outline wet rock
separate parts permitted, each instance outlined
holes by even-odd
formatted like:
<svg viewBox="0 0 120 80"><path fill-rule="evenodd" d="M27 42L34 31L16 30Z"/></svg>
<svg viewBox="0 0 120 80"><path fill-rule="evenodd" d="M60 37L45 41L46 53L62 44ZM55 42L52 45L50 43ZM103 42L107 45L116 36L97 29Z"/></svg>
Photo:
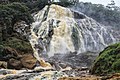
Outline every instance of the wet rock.
<svg viewBox="0 0 120 80"><path fill-rule="evenodd" d="M60 71L54 71L49 69L45 70L47 69L41 69L40 71L28 70L29 71L21 70L12 70L2 69L4 70L0 70L0 80L57 80L61 77L65 77L66 75L66 77L68 76L64 73ZM16 73L13 73L14 72Z"/></svg>
<svg viewBox="0 0 120 80"><path fill-rule="evenodd" d="M79 70L84 71L89 70L89 68L87 67L81 67L81 69Z"/></svg>
<svg viewBox="0 0 120 80"><path fill-rule="evenodd" d="M64 69L65 68L68 66L64 63L59 63L59 66Z"/></svg>
<svg viewBox="0 0 120 80"><path fill-rule="evenodd" d="M77 19L85 19L87 17L85 15L79 12L77 12L73 11L74 15L74 18Z"/></svg>
<svg viewBox="0 0 120 80"><path fill-rule="evenodd" d="M7 66L7 62L3 61L0 61L0 68L5 68L6 70Z"/></svg>
<svg viewBox="0 0 120 80"><path fill-rule="evenodd" d="M2 69L0 71L0 75L4 75L9 74L12 72Z"/></svg>
<svg viewBox="0 0 120 80"><path fill-rule="evenodd" d="M65 73L57 71L44 71L46 72L41 72L41 75L37 76L34 77L29 80L57 80L61 77L63 77L67 76Z"/></svg>
<svg viewBox="0 0 120 80"><path fill-rule="evenodd" d="M20 56L16 50L10 47L4 47L3 46L2 51L0 55L0 60L7 61L11 58L19 58Z"/></svg>
<svg viewBox="0 0 120 80"><path fill-rule="evenodd" d="M30 46L29 42L23 41L20 39L15 38L11 37L13 38L9 38L4 45L0 45L0 61L4 61L8 63L7 68L12 69L20 69L25 68L32 69L35 64L35 62L36 62L34 57L33 57L31 53L33 53L31 45ZM0 67L4 68L5 67L6 69L6 66L5 66L2 64L1 63ZM29 55L28 53L29 51Z"/></svg>
<svg viewBox="0 0 120 80"><path fill-rule="evenodd" d="M12 75L7 76L3 76L0 80L28 80L33 77L36 76L40 75L38 74L40 73L23 73L25 74Z"/></svg>
<svg viewBox="0 0 120 80"><path fill-rule="evenodd" d="M22 64L20 60L17 60L12 58L12 60L11 58L8 62L8 68L11 69L21 69L22 68Z"/></svg>
<svg viewBox="0 0 120 80"><path fill-rule="evenodd" d="M69 66L75 69L76 68L86 67L90 67L95 59L97 55L97 53L91 52L82 53L78 54L75 52L71 53L73 52L71 52L67 54L57 54L52 57L49 58L48 61L49 62L53 64L54 65L58 64L56 65L62 67L60 68L65 68Z"/></svg>
<svg viewBox="0 0 120 80"><path fill-rule="evenodd" d="M35 67L34 70L34 72L38 72L49 71L56 71L51 67L44 67L38 66L40 67Z"/></svg>
<svg viewBox="0 0 120 80"><path fill-rule="evenodd" d="M22 56L21 61L22 64L24 68L33 69L36 65L37 60L31 55L33 54L26 54Z"/></svg>
<svg viewBox="0 0 120 80"><path fill-rule="evenodd" d="M57 80L101 80L101 78L96 76L85 76L83 77L66 77L60 78Z"/></svg>
<svg viewBox="0 0 120 80"><path fill-rule="evenodd" d="M42 59L40 61L40 65L43 67L52 67L50 63L46 62Z"/></svg>

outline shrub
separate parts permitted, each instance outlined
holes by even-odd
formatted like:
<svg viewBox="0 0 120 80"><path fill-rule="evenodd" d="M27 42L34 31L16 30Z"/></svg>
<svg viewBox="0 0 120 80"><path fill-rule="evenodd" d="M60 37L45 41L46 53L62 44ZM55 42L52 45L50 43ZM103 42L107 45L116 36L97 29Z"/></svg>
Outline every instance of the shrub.
<svg viewBox="0 0 120 80"><path fill-rule="evenodd" d="M3 44L5 46L10 47L16 49L18 51L26 53L34 53L31 51L33 51L30 43L26 41L13 37L8 38L5 42L4 40Z"/></svg>
<svg viewBox="0 0 120 80"><path fill-rule="evenodd" d="M108 47L104 49L96 59L90 71L92 74L101 75L105 75L113 73L120 72L120 50L119 52L120 48L120 43L116 43L116 44L108 46Z"/></svg>
<svg viewBox="0 0 120 80"><path fill-rule="evenodd" d="M31 15L28 10L28 8L24 5L20 3L10 3L12 4L2 5L0 3L0 16L1 14L0 19L0 26L1 24L0 32L2 32L2 36L3 38L1 39L6 40L7 36L8 38L10 34L11 35L13 32L13 27L15 23L21 20L24 21L29 25L31 22L32 24L33 19Z"/></svg>
<svg viewBox="0 0 120 80"><path fill-rule="evenodd" d="M27 7L24 5L20 3L12 3L10 4L4 5L0 5L0 13L1 17L0 15L0 21L6 23L7 24L11 24L11 25L20 20L26 21L29 25L33 20L29 12Z"/></svg>
<svg viewBox="0 0 120 80"><path fill-rule="evenodd" d="M113 68L115 72L119 72L120 74L120 59L117 60L117 61L113 63L112 68Z"/></svg>

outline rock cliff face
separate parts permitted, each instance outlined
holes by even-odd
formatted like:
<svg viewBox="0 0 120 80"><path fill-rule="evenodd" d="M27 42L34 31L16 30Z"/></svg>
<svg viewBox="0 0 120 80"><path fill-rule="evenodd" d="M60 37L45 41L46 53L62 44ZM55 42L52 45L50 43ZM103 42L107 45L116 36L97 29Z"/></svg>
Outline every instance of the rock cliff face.
<svg viewBox="0 0 120 80"><path fill-rule="evenodd" d="M31 33L30 38L29 40L34 50L34 54L37 59L39 59L40 54L42 54L50 56L54 56L54 54L59 54L57 53L63 54L71 52L75 52L80 53L89 51L93 52L97 52L100 51L108 45L112 43L116 42L116 40L112 34L111 34L109 29L107 29L105 25L100 24L91 18L90 18L83 14L74 10L70 10L69 8L65 8L57 5L52 4L54 5L47 6L33 16L35 21L31 26Z"/></svg>
<svg viewBox="0 0 120 80"><path fill-rule="evenodd" d="M0 26L1 29L0 30L2 34L1 38L0 47L0 68L16 69L20 69L25 68L33 69L35 67L36 63L37 60L34 58L32 54L33 54L33 50L30 43L29 44L28 38L30 30L29 24L28 26L25 21L19 21L15 23L12 29L6 29L6 26ZM10 30L10 33L6 33L6 34L3 32L7 31L9 32ZM4 30L2 29L5 28Z"/></svg>

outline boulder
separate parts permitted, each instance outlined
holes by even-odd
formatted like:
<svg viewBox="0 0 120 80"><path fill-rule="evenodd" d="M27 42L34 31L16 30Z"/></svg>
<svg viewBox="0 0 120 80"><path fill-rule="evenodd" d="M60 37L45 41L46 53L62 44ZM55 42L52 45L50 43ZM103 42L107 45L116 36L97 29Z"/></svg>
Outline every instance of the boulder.
<svg viewBox="0 0 120 80"><path fill-rule="evenodd" d="M36 65L37 60L31 55L33 54L24 54L21 59L21 62L24 68L33 69Z"/></svg>
<svg viewBox="0 0 120 80"><path fill-rule="evenodd" d="M6 70L7 66L7 62L3 61L0 61L0 68L5 68Z"/></svg>
<svg viewBox="0 0 120 80"><path fill-rule="evenodd" d="M1 53L0 56L0 60L5 61L7 61L11 58L19 58L20 56L16 50L10 47L2 47L0 53Z"/></svg>
<svg viewBox="0 0 120 80"><path fill-rule="evenodd" d="M19 69L17 70L24 68L33 69L36 64L36 62L37 60L33 57L31 53L32 51L31 47L29 48L24 46L22 42L23 42L22 40L21 44L19 41L19 44L16 44L17 42L15 44L15 42L11 44L10 45L16 47L13 45L17 45L16 46L17 49L9 47L8 47L1 45L0 46L0 61L3 61L1 62L0 63L0 68L4 68L15 69ZM25 51L24 51L25 50L26 50L26 52L31 52L29 53L25 53ZM26 49L24 49L23 51L23 47L24 48ZM25 48L28 48L28 51L27 49ZM9 45L9 43L7 44ZM20 50L17 50L18 49Z"/></svg>
<svg viewBox="0 0 120 80"><path fill-rule="evenodd" d="M11 69L18 69L18 70L22 68L22 64L20 60L17 60L12 58L12 60L11 58L8 62L8 68Z"/></svg>
<svg viewBox="0 0 120 80"><path fill-rule="evenodd" d="M9 47L7 47L4 49L4 53L12 55L17 57L18 56L19 56L18 52L14 49Z"/></svg>
<svg viewBox="0 0 120 80"><path fill-rule="evenodd" d="M50 63L46 62L42 59L40 61L40 65L43 67L52 67Z"/></svg>

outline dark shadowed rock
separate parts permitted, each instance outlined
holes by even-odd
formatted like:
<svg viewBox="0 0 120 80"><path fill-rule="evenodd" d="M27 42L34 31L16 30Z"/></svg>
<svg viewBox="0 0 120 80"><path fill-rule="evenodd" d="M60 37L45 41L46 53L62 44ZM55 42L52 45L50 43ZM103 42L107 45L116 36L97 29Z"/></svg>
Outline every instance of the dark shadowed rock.
<svg viewBox="0 0 120 80"><path fill-rule="evenodd" d="M52 57L48 58L50 59L47 61L54 65L57 64L57 66L61 66L59 67L64 68L68 66L69 66L73 68L89 67L91 66L97 55L97 53L93 52L87 52L78 54L75 52L71 53L73 52L71 52L67 54L56 54Z"/></svg>
<svg viewBox="0 0 120 80"><path fill-rule="evenodd" d="M8 47L3 47L1 51L0 58L0 60L7 61L11 58L19 58L20 56L16 50L12 48Z"/></svg>
<svg viewBox="0 0 120 80"><path fill-rule="evenodd" d="M74 18L77 19L85 19L87 17L83 14L78 12L73 11L74 15Z"/></svg>
<svg viewBox="0 0 120 80"><path fill-rule="evenodd" d="M12 58L12 60L11 58L8 62L8 68L11 69L21 69L22 68L22 64L20 60L17 60Z"/></svg>

